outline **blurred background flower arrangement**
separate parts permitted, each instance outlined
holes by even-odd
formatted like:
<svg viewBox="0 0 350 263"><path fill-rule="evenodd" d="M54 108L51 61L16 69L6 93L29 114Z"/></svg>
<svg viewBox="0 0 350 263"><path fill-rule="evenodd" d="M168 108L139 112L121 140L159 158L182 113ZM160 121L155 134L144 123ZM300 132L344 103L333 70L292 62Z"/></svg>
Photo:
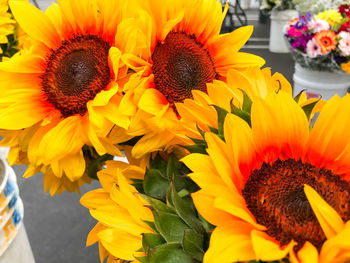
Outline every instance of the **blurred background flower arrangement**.
<svg viewBox="0 0 350 263"><path fill-rule="evenodd" d="M291 47L292 53L297 63L304 67L319 71L343 71L350 74L349 66L350 56L350 20L349 5L341 5L337 10L333 9L326 10L315 14L309 12L290 21L286 29L285 35Z"/></svg>

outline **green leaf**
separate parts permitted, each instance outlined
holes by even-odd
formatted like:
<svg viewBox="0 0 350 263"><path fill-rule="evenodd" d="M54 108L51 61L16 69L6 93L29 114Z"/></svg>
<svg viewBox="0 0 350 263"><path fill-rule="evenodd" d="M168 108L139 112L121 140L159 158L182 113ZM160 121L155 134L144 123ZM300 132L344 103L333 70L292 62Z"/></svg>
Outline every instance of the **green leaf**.
<svg viewBox="0 0 350 263"><path fill-rule="evenodd" d="M182 244L185 251L194 258L200 261L202 261L204 254L203 245L203 241L204 239L202 234L199 234L192 230L190 230L185 232Z"/></svg>
<svg viewBox="0 0 350 263"><path fill-rule="evenodd" d="M193 262L190 256L184 252L180 244L167 244L161 246L154 250L149 254L149 263L191 263Z"/></svg>
<svg viewBox="0 0 350 263"><path fill-rule="evenodd" d="M131 179L133 181L132 186L134 186L137 190L138 192L143 194L144 192L143 185L143 181L145 180L139 179L133 179L135 178Z"/></svg>
<svg viewBox="0 0 350 263"><path fill-rule="evenodd" d="M186 202L178 195L174 185L173 183L171 186L171 195L173 204L178 214L184 222L198 233L204 233L205 231L202 225L197 217L195 212L189 204L190 203Z"/></svg>
<svg viewBox="0 0 350 263"><path fill-rule="evenodd" d="M152 161L151 161L150 165L150 169L155 169L160 171L161 175L165 178L167 178L166 172L167 170L167 163L158 153Z"/></svg>
<svg viewBox="0 0 350 263"><path fill-rule="evenodd" d="M142 195L149 204L151 205L152 209L158 211L168 213L176 214L176 212L174 208L168 206L164 203L161 201L154 198L148 196Z"/></svg>
<svg viewBox="0 0 350 263"><path fill-rule="evenodd" d="M144 233L142 239L142 245L144 249L144 251L148 251L148 250L156 247L165 243L165 241L163 237L160 234L156 233Z"/></svg>
<svg viewBox="0 0 350 263"><path fill-rule="evenodd" d="M159 170L153 169L148 169L145 174L144 180L143 183L143 187L144 191L146 194L159 199L165 200L165 195L169 185L169 180L164 178Z"/></svg>
<svg viewBox="0 0 350 263"><path fill-rule="evenodd" d="M315 101L302 107L302 108L304 111L308 119L309 120L311 116L312 111L317 103L320 101L318 100L316 101Z"/></svg>
<svg viewBox="0 0 350 263"><path fill-rule="evenodd" d="M189 229L189 228L178 215L173 214L154 210L153 212L154 220L156 227L158 231L168 243L173 242L181 243L182 241L185 230Z"/></svg>
<svg viewBox="0 0 350 263"><path fill-rule="evenodd" d="M167 176L168 178L172 178L177 172L179 168L179 163L174 154L172 154L174 153L170 154L168 158L167 169Z"/></svg>
<svg viewBox="0 0 350 263"><path fill-rule="evenodd" d="M177 192L181 191L181 190L185 189L192 193L198 191L199 189L198 185L194 182L186 175L178 175L173 178L173 181Z"/></svg>

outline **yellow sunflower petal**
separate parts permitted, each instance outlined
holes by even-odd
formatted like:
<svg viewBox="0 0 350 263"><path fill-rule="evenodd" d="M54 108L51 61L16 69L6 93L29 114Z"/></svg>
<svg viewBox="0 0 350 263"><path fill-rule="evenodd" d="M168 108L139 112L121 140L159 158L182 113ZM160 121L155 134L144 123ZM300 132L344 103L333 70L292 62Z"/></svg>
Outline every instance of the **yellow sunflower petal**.
<svg viewBox="0 0 350 263"><path fill-rule="evenodd" d="M74 153L78 152L84 144L81 137L81 128L79 120L81 118L77 116L71 116L71 117L64 119L56 126L49 131L45 135L42 139L39 146L39 150L42 156L46 162L51 162L54 158L61 157L67 155L67 152Z"/></svg>
<svg viewBox="0 0 350 263"><path fill-rule="evenodd" d="M350 260L350 221L348 221L345 225L344 229L335 236L334 237L327 240L324 244L321 250L320 257L320 263L337 262L346 262Z"/></svg>
<svg viewBox="0 0 350 263"><path fill-rule="evenodd" d="M320 224L323 231L328 239L332 237L337 235L344 227L344 223L342 219L337 212L320 197L318 193L311 187L307 185L304 185L304 190L310 204Z"/></svg>
<svg viewBox="0 0 350 263"><path fill-rule="evenodd" d="M86 246L90 246L95 243L99 241L98 234L100 232L106 229L106 227L102 225L104 224L98 223L97 223L93 229L89 232L86 243Z"/></svg>
<svg viewBox="0 0 350 263"><path fill-rule="evenodd" d="M82 205L90 209L95 209L104 205L112 205L112 202L109 202L109 193L107 192L103 189L97 189L92 191L91 191L82 196L80 200L81 205Z"/></svg>
<svg viewBox="0 0 350 263"><path fill-rule="evenodd" d="M191 195L193 199L195 206L198 211L206 220L212 224L217 225L224 225L225 223L230 221L234 219L234 217L228 213L214 207L214 202L215 198L209 193L202 189L197 192Z"/></svg>
<svg viewBox="0 0 350 263"><path fill-rule="evenodd" d="M319 258L318 251L311 243L307 241L302 248L298 251L297 256L298 254L298 258L295 257L294 252L295 251L291 252L291 254L290 258L292 263L317 263L319 262ZM292 255L293 253L293 257Z"/></svg>
<svg viewBox="0 0 350 263"><path fill-rule="evenodd" d="M240 27L232 32L227 34L222 35L216 40L215 45L215 52L223 54L227 54L228 51L232 52L236 52L240 50L248 40L252 34L253 32L253 26L242 26L244 27Z"/></svg>
<svg viewBox="0 0 350 263"><path fill-rule="evenodd" d="M10 0L10 7L13 14L15 18L23 30L33 38L46 44L50 48L54 48L61 43L60 38L52 22L48 19L44 13L32 5L24 1Z"/></svg>
<svg viewBox="0 0 350 263"><path fill-rule="evenodd" d="M205 254L203 262L206 263L218 262L227 263L233 262L254 260L256 257L253 248L250 236L250 232L252 231L252 227L248 224L242 222L232 221L226 226L219 226L215 228L211 236L209 248Z"/></svg>
<svg viewBox="0 0 350 263"><path fill-rule="evenodd" d="M280 248L279 244L275 241L270 238L266 233L260 231L254 230L252 230L251 235L251 240L254 251L256 255L256 259L260 260L269 261L278 260L283 258L286 257L286 256L296 243L292 241L286 246L284 248Z"/></svg>
<svg viewBox="0 0 350 263"><path fill-rule="evenodd" d="M134 260L134 256L135 252L142 247L141 235L138 237L117 229L106 229L106 230L99 232L98 236L100 240L103 245L113 256L127 260Z"/></svg>

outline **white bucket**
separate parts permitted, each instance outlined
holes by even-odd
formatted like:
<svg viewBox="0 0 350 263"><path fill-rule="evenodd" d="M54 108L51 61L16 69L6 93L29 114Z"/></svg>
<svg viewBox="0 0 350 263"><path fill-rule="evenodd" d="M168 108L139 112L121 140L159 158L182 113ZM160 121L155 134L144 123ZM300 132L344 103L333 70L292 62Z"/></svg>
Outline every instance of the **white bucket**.
<svg viewBox="0 0 350 263"><path fill-rule="evenodd" d="M19 194L15 172L6 160L8 148L0 147L0 263L35 263L32 251L23 223L23 204Z"/></svg>
<svg viewBox="0 0 350 263"><path fill-rule="evenodd" d="M280 53L286 53L290 52L290 49L287 44L284 35L284 29L291 19L298 17L298 12L295 10L286 10L282 11L272 10L271 14L270 37L269 49L271 52Z"/></svg>
<svg viewBox="0 0 350 263"><path fill-rule="evenodd" d="M293 96L298 95L303 89L307 93L309 97L318 97L322 96L322 99L328 100L336 94L337 94L341 97L345 95L347 91L350 86L350 75L340 72L332 72L316 71L301 67L297 62L295 65L295 72L293 76L294 83L293 92Z"/></svg>
<svg viewBox="0 0 350 263"><path fill-rule="evenodd" d="M37 4L38 4L40 9L44 11L54 2L57 2L57 0L36 0ZM31 2L33 5L33 1L31 0L30 0L30 4Z"/></svg>

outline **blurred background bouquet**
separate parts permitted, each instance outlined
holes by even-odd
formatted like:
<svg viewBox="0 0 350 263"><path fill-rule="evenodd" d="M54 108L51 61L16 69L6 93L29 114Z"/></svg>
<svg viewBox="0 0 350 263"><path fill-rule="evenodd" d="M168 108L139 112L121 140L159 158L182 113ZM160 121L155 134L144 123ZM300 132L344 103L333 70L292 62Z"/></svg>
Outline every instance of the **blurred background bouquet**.
<svg viewBox="0 0 350 263"><path fill-rule="evenodd" d="M314 14L309 12L290 21L286 31L285 35L290 45L295 61L304 67L319 71L343 71L349 74L350 72L350 62L350 24L349 5L341 5L337 10L331 9Z"/></svg>

